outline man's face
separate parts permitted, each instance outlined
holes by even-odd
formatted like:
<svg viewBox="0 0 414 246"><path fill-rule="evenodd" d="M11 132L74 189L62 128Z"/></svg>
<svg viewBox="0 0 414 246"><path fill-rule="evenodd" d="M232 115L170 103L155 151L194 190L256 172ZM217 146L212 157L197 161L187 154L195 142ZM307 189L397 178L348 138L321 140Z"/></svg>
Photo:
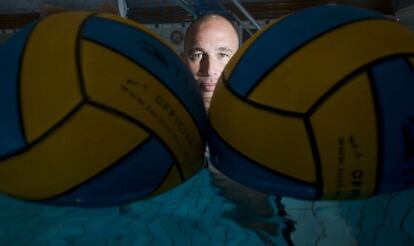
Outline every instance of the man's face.
<svg viewBox="0 0 414 246"><path fill-rule="evenodd" d="M187 38L187 43L184 52L184 60L201 88L205 107L208 109L209 107L212 95L218 80L225 66L238 48L238 36L231 24L221 17L216 18L211 18L201 22L194 27Z"/></svg>

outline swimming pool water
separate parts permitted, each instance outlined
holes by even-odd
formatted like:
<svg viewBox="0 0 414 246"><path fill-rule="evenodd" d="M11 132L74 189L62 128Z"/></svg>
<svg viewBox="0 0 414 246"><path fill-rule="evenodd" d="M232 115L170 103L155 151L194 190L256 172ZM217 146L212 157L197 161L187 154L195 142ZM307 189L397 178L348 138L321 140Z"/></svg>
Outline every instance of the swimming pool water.
<svg viewBox="0 0 414 246"><path fill-rule="evenodd" d="M284 197L267 196L245 188L240 189L239 184L232 184L223 190L212 177L208 170L204 169L196 176L182 185L160 196L121 207L93 209L66 207L55 207L35 204L15 200L5 196L0 196L0 245L217 245L399 245L414 245L414 190L409 190L398 193L376 196L369 199L348 201L308 201Z"/></svg>

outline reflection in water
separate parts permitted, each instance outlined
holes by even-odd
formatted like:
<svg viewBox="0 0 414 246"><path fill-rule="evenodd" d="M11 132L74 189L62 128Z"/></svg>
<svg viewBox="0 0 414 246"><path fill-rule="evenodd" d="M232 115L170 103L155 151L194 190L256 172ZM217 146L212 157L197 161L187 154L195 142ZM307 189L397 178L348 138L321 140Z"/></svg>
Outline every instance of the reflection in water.
<svg viewBox="0 0 414 246"><path fill-rule="evenodd" d="M210 164L209 169L211 176L211 185L218 188L217 194L235 206L222 212L222 218L231 219L240 226L254 231L265 245L276 245L277 241L283 239L287 245L294 245L291 236L295 229L295 221L290 219L280 196L270 196L254 190L240 184L230 179L221 173Z"/></svg>
<svg viewBox="0 0 414 246"><path fill-rule="evenodd" d="M292 240L291 235L295 229L295 222L292 220L288 218L288 215L285 209L285 205L282 202L282 198L281 196L277 196L276 198L275 196L275 202L277 209L277 214L281 219L282 217L285 226L282 230L282 235L288 245L294 245L293 241Z"/></svg>
<svg viewBox="0 0 414 246"><path fill-rule="evenodd" d="M213 167L209 167L211 178L211 185L218 188L217 195L233 205L222 211L221 218L232 220L241 227L254 231L264 245L274 245L278 244L289 245L394 245L414 245L414 190L409 190L398 193L380 195L367 199L344 201L309 201L277 196L268 196L239 184L226 177Z"/></svg>
<svg viewBox="0 0 414 246"><path fill-rule="evenodd" d="M328 246L333 245L374 245L414 245L414 189L398 193L378 196L369 199L352 201L323 201L315 202L283 197L268 196L248 189L233 182L228 183L228 189L222 187L227 181L205 170L182 185L166 193L151 199L134 203L120 208L88 209L46 206L19 201L0 195L0 245L168 245L308 245Z"/></svg>

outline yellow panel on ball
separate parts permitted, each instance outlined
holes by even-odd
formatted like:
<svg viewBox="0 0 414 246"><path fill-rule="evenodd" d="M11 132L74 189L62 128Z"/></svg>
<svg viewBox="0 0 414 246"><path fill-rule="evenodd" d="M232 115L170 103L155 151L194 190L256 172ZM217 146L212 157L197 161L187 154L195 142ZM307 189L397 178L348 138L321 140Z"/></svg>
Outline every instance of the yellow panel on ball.
<svg viewBox="0 0 414 246"><path fill-rule="evenodd" d="M352 23L328 32L305 45L289 56L266 76L249 95L250 99L260 104L285 110L304 113L310 109L314 102L347 74L382 57L394 54L414 52L412 33L407 29L389 20L368 20L368 21ZM399 45L390 45L395 39L399 39ZM334 44L335 51L326 48ZM381 42L372 43L372 40L381 40ZM331 66L335 64L335 68L324 69ZM303 86L305 84L310 86Z"/></svg>
<svg viewBox="0 0 414 246"><path fill-rule="evenodd" d="M80 90L80 84L72 82L78 80L77 62L76 58L77 50L77 42L80 24L91 14L87 12L70 12L57 15L52 15L39 23L34 29L26 46L20 73L21 79L20 85L21 91L21 107L25 133L28 142L32 142L45 133L48 129L56 124L78 104L82 101L82 96ZM53 32L56 35L48 35Z"/></svg>
<svg viewBox="0 0 414 246"><path fill-rule="evenodd" d="M378 129L373 95L371 91L371 82L366 74L362 73L346 82L324 101L324 103L312 114L311 119L312 126L320 155L325 198L336 199L344 199L370 196L374 191L376 182L378 159L377 155L378 149L378 140L377 133Z"/></svg>
<svg viewBox="0 0 414 246"><path fill-rule="evenodd" d="M304 121L299 117L276 114L270 111L259 108L247 102L231 93L224 83L219 83L216 89L214 101L212 101L211 108L220 108L220 110L210 110L209 116L212 126L220 137L224 139L234 149L273 172L281 173L294 179L312 183L316 182L316 176L314 168L314 162L310 144L308 139ZM300 168L301 172L296 171Z"/></svg>
<svg viewBox="0 0 414 246"><path fill-rule="evenodd" d="M96 175L121 158L147 138L149 134L135 125L124 119L86 104L70 117L60 126L56 128L34 145L25 151L0 162L0 191L18 197L26 199L48 199L75 187L91 177Z"/></svg>
<svg viewBox="0 0 414 246"><path fill-rule="evenodd" d="M180 101L156 78L143 68L134 63L129 59L113 51L98 44L84 40L81 44L83 50L81 63L85 84L87 94L91 101L117 110L148 126L167 144L178 160L178 164L182 170L186 178L191 177L200 165L199 158L203 152L201 137L197 128L193 120ZM192 163L188 166L184 163Z"/></svg>

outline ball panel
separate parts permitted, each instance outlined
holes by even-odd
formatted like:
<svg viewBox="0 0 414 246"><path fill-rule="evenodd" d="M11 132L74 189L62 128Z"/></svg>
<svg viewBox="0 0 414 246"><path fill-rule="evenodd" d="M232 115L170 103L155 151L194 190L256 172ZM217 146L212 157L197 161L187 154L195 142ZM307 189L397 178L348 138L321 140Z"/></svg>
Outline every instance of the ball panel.
<svg viewBox="0 0 414 246"><path fill-rule="evenodd" d="M150 30L149 28L144 25L130 19L126 18L121 18L120 16L112 14L106 13L101 13L94 16L121 24L123 24L136 28L155 39L159 42L168 47L170 46L170 44L166 42L157 35Z"/></svg>
<svg viewBox="0 0 414 246"><path fill-rule="evenodd" d="M174 154L183 170L186 178L192 176L196 170L199 170L200 166L192 166L199 165L204 152L204 145L202 137L199 132L196 124L191 116L181 103L171 91L167 89L163 83L155 78L144 69L125 57L111 50L89 41L82 40L82 56L81 65L83 73L85 86L87 95L93 102L98 103L119 111L133 118L149 128L166 143Z"/></svg>
<svg viewBox="0 0 414 246"><path fill-rule="evenodd" d="M381 19L357 22L340 27L314 40L292 54L274 69L257 85L249 96L254 102L268 106L296 112L305 112L327 91L334 85L355 70L380 58L400 53L409 53L414 54L414 34L410 32L394 21ZM335 52L325 47L335 46ZM372 40L381 40L381 42L372 42ZM398 45L390 45L390 43L398 43Z"/></svg>
<svg viewBox="0 0 414 246"><path fill-rule="evenodd" d="M234 95L224 83L219 83L216 88L210 108L209 117L212 126L219 136L231 146L250 158L268 168L300 180L311 183L316 181L313 156L311 150L305 126L303 120L299 117L279 114L259 108ZM302 170L300 173L296 170Z"/></svg>
<svg viewBox="0 0 414 246"><path fill-rule="evenodd" d="M177 170L172 165L173 159L167 150L156 139L149 137L135 147L119 160L97 174L68 191L61 194L51 200L43 201L52 204L76 204L84 206L109 206L131 202L146 197L154 192L168 180L168 186L171 187L180 183L181 181L180 175L171 175L172 169L178 174Z"/></svg>
<svg viewBox="0 0 414 246"><path fill-rule="evenodd" d="M172 164L170 169L167 175L162 181L158 187L155 187L157 188L153 190L150 196L151 197L158 195L168 190L184 181L181 176L180 172L178 169L176 164Z"/></svg>
<svg viewBox="0 0 414 246"><path fill-rule="evenodd" d="M21 117L20 113L19 92L20 67L25 45L28 37L33 30L37 22L32 22L11 37L4 43L0 47L0 76L2 80L0 84L0 112L1 116L0 125L0 160L6 156L22 148L27 144L22 129Z"/></svg>
<svg viewBox="0 0 414 246"><path fill-rule="evenodd" d="M274 194L287 195L312 199L318 195L314 184L306 183L294 177L290 177L281 172L277 169L270 169L250 159L238 151L227 144L213 131L210 132L210 142L213 143L209 146L212 154L210 159L215 167L220 170L220 172L242 184L244 184L257 190L262 192Z"/></svg>
<svg viewBox="0 0 414 246"><path fill-rule="evenodd" d="M384 61L372 67L372 79L375 81L374 88L378 102L378 111L381 112L381 124L383 135L381 143L381 157L382 161L380 164L382 168L380 175L381 179L378 190L380 192L387 192L400 190L414 184L414 177L413 173L414 167L414 102L413 98L414 86L414 74L413 65L408 62L405 58L395 58L395 59Z"/></svg>
<svg viewBox="0 0 414 246"><path fill-rule="evenodd" d="M115 162L148 137L148 133L120 117L89 106L84 106L75 114L43 139L37 142L24 152L0 162L0 191L19 197L27 199L46 199L57 195L83 182Z"/></svg>
<svg viewBox="0 0 414 246"><path fill-rule="evenodd" d="M307 9L286 17L278 22L271 28L261 33L261 37L257 39L253 45L249 47L243 56L244 58L240 60L229 78L229 84L235 91L238 95L243 96L247 94L256 86L255 82L260 80L267 72L301 46L316 38L320 35L339 26L352 22L369 19L386 19L383 15L375 12L363 9L358 9L345 6L331 6L327 5ZM226 68L226 74L230 74L232 67ZM240 81L246 81L241 84Z"/></svg>
<svg viewBox="0 0 414 246"><path fill-rule="evenodd" d="M82 31L83 38L110 48L130 59L141 66L165 85L182 103L196 122L201 132L204 132L205 126L205 112L203 108L203 103L199 89L197 84L192 76L181 60L174 51L143 31L132 26L99 17L93 17L87 21ZM117 17L122 20L124 18Z"/></svg>
<svg viewBox="0 0 414 246"><path fill-rule="evenodd" d="M279 21L278 19L273 21L269 24L265 26L261 30L256 32L250 37L245 41L243 42L237 51L232 57L227 64L224 69L221 75L220 79L224 79L224 80L228 81L230 75L238 64L241 59L249 49L251 45L255 43L257 38L261 37L262 33L264 33Z"/></svg>
<svg viewBox="0 0 414 246"><path fill-rule="evenodd" d="M27 44L21 70L21 104L22 116L26 138L29 143L35 140L56 124L78 104L82 99L80 91L79 84L73 82L78 80L78 76L76 60L76 46L79 26L90 14L86 12L70 12L57 15L53 15L40 21L31 35Z"/></svg>
<svg viewBox="0 0 414 246"><path fill-rule="evenodd" d="M349 80L344 82L335 92L322 103L311 116L311 122L318 147L322 170L324 198L335 199L346 199L364 197L372 194L375 189L377 174L378 152L377 144L378 140L376 123L377 119L375 103L371 90L371 83L366 73L360 73Z"/></svg>

